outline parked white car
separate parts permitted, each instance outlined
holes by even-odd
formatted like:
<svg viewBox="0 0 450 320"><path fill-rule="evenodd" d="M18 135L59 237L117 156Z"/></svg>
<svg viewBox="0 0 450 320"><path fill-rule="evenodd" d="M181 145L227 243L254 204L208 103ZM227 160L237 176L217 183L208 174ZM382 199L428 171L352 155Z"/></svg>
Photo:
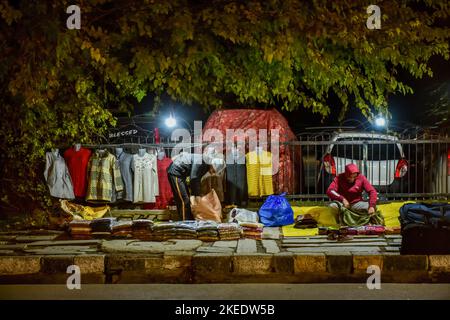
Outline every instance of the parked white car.
<svg viewBox="0 0 450 320"><path fill-rule="evenodd" d="M357 165L361 173L365 175L371 184L376 187L386 187L390 186L398 179L404 176L408 169L408 163L405 157L403 149L400 143L397 143L398 139L397 137L385 134L356 132L342 132L334 135L331 140L333 142L352 142L349 144L335 144L333 143L329 145L323 158L323 165L326 172L334 176L344 172L347 164L353 163Z"/></svg>

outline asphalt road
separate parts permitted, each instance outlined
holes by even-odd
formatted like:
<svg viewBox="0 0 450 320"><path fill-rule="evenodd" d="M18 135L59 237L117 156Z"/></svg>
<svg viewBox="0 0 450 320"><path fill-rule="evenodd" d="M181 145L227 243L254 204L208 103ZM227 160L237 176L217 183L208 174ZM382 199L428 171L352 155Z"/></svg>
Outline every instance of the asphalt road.
<svg viewBox="0 0 450 320"><path fill-rule="evenodd" d="M381 284L381 290L369 290L364 284L180 284L110 285L82 285L80 290L70 290L60 285L0 285L0 300L14 299L41 300L69 300L73 299L102 300L156 300L160 299L167 300L220 300L224 299L241 300L312 300L320 299L327 300L339 299L344 300L375 300L379 299L398 300L417 299L450 300L450 284Z"/></svg>

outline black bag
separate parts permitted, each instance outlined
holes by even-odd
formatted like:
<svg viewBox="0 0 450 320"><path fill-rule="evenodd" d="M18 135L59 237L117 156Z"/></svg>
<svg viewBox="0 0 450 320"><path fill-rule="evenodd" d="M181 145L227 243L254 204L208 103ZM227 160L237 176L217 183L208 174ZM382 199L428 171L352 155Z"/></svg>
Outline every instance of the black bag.
<svg viewBox="0 0 450 320"><path fill-rule="evenodd" d="M430 204L422 203L416 203L412 204L405 204L400 209L400 216L402 239L401 254L450 254L450 205L446 203L434 203Z"/></svg>

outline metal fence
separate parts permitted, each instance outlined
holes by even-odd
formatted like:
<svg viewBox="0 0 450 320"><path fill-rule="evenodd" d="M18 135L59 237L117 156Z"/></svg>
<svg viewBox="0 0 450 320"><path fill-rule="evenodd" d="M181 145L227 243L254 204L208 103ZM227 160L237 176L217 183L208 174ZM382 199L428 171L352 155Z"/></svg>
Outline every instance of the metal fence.
<svg viewBox="0 0 450 320"><path fill-rule="evenodd" d="M336 174L343 172L346 164L354 163L358 166L360 171L378 191L380 200L390 200L450 199L450 140L448 136L431 136L431 135L396 137L383 134L342 132L331 134L306 134L299 137L299 141L294 141L285 143L293 158L292 169L296 174L295 188L288 197L296 199L323 200L327 199L326 190Z"/></svg>

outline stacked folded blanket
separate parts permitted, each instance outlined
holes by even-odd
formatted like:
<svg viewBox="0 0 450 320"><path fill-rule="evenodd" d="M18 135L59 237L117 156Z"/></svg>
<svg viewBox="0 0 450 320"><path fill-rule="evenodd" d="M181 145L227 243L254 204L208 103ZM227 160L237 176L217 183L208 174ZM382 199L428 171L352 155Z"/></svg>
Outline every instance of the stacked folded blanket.
<svg viewBox="0 0 450 320"><path fill-rule="evenodd" d="M158 223L153 226L152 231L153 240L158 241L164 241L170 239L174 239L176 236L176 224L172 222L165 222L161 223Z"/></svg>
<svg viewBox="0 0 450 320"><path fill-rule="evenodd" d="M240 222L239 224L241 227L243 231L243 237L257 240L261 240L262 238L263 229L264 225L260 223Z"/></svg>
<svg viewBox="0 0 450 320"><path fill-rule="evenodd" d="M90 225L92 229L92 236L95 238L104 238L110 236L112 231L112 225L116 222L115 218L109 217L111 218L104 218L96 219L92 220Z"/></svg>
<svg viewBox="0 0 450 320"><path fill-rule="evenodd" d="M90 221L86 220L74 220L69 223L69 232L71 236L73 239L82 240L88 240L92 238L91 232L92 230L90 225Z"/></svg>
<svg viewBox="0 0 450 320"><path fill-rule="evenodd" d="M218 229L220 240L236 240L240 239L242 231L241 227L236 223L222 223L218 225Z"/></svg>
<svg viewBox="0 0 450 320"><path fill-rule="evenodd" d="M143 219L140 219L132 221L132 232L133 238L134 238L145 241L149 241L153 240L152 235L152 229L153 223L151 220Z"/></svg>
<svg viewBox="0 0 450 320"><path fill-rule="evenodd" d="M197 232L197 237L199 240L206 241L217 241L221 238L219 238L219 233L218 226L217 222L211 221L198 221Z"/></svg>
<svg viewBox="0 0 450 320"><path fill-rule="evenodd" d="M132 229L133 222L131 221L118 221L113 224L112 229L112 236L118 238L129 238L133 237L133 227Z"/></svg>
<svg viewBox="0 0 450 320"><path fill-rule="evenodd" d="M175 235L174 239L196 239L197 237L197 222L195 221L178 221L180 222L175 222L175 228L174 226Z"/></svg>

